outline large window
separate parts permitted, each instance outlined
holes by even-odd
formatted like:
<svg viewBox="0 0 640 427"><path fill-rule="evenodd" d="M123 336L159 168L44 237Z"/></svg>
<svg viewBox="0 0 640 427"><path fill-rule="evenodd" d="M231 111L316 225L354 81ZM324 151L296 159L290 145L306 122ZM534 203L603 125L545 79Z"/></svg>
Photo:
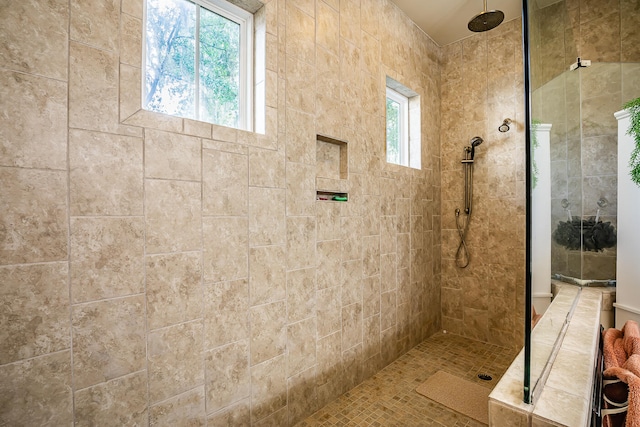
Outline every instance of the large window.
<svg viewBox="0 0 640 427"><path fill-rule="evenodd" d="M223 0L147 0L145 20L145 66L143 107L147 110L204 121L220 125L251 130L252 120L252 18L251 14Z"/></svg>
<svg viewBox="0 0 640 427"><path fill-rule="evenodd" d="M420 100L418 94L387 76L386 101L386 162L419 169L421 165L420 110Z"/></svg>

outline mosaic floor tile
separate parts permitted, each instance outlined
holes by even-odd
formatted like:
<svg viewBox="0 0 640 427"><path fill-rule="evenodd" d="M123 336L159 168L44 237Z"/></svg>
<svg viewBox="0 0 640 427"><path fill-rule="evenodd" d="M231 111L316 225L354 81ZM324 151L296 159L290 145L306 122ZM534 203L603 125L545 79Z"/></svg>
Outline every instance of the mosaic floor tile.
<svg viewBox="0 0 640 427"><path fill-rule="evenodd" d="M446 427L480 427L485 425L439 404L415 392L415 388L436 372L442 370L492 389L497 383L519 351L448 334L437 333L415 347L378 373L299 423L296 427L326 426L409 427L435 426ZM477 377L481 373L491 375L492 380L486 381Z"/></svg>

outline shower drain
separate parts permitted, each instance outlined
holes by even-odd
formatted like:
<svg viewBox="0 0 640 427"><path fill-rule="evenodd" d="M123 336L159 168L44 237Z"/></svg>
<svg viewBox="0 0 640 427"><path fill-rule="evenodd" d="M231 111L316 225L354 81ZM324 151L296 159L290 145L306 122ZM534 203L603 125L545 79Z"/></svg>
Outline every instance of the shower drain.
<svg viewBox="0 0 640 427"><path fill-rule="evenodd" d="M492 376L488 374L484 373L481 373L477 375L479 379L486 381L490 381L492 380Z"/></svg>

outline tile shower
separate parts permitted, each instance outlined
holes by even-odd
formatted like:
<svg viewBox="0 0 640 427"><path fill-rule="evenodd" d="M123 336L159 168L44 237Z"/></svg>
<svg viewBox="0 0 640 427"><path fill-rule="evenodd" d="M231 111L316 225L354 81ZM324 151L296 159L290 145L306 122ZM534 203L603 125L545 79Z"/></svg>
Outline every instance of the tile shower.
<svg viewBox="0 0 640 427"><path fill-rule="evenodd" d="M265 47L264 69L256 75L265 89L263 135L139 111L143 0L29 1L1 5L0 94L0 174L2 181L0 260L0 343L0 424L19 425L120 424L218 425L222 424L287 425L296 422L370 376L440 328L440 49L387 0L300 1L270 0L256 11L256 40ZM387 75L422 95L422 170L387 165L384 159L384 88ZM316 202L317 134L348 143L348 175L340 180L349 202Z"/></svg>
<svg viewBox="0 0 640 427"><path fill-rule="evenodd" d="M518 347L522 341L524 278L524 199L523 92L520 20L440 48L386 0L270 0L258 5L256 40L265 47L264 70L257 74L264 87L265 135L139 111L143 0L43 1L30 0L1 7L2 37L11 41L0 45L0 130L0 169L4 200L0 207L0 299L2 306L0 340L0 424L91 424L107 419L119 424L292 425L371 375L440 329L505 347ZM386 165L384 149L384 89L387 75L419 93L422 104L422 171ZM462 271L453 262L457 241L454 212L462 201L461 149L477 134L486 140L476 157L474 217L468 233L472 264ZM336 176L318 161L318 135L347 143L349 168ZM349 202L317 202L316 191L325 189L327 174L349 197ZM507 116L513 120L510 132L500 133L496 128Z"/></svg>

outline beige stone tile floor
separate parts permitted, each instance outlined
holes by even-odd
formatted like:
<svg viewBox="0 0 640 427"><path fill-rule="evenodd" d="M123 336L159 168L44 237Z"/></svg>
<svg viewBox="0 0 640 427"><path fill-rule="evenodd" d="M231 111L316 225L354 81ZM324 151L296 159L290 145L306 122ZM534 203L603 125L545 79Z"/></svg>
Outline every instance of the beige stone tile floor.
<svg viewBox="0 0 640 427"><path fill-rule="evenodd" d="M323 426L395 426L409 427L416 426L477 427L485 425L445 407L415 392L415 388L436 372L442 370L492 389L497 383L519 351L481 342L450 334L439 332L421 343L371 378L357 386L296 425L296 427ZM485 381L478 378L478 373L485 373L492 376L492 381Z"/></svg>

